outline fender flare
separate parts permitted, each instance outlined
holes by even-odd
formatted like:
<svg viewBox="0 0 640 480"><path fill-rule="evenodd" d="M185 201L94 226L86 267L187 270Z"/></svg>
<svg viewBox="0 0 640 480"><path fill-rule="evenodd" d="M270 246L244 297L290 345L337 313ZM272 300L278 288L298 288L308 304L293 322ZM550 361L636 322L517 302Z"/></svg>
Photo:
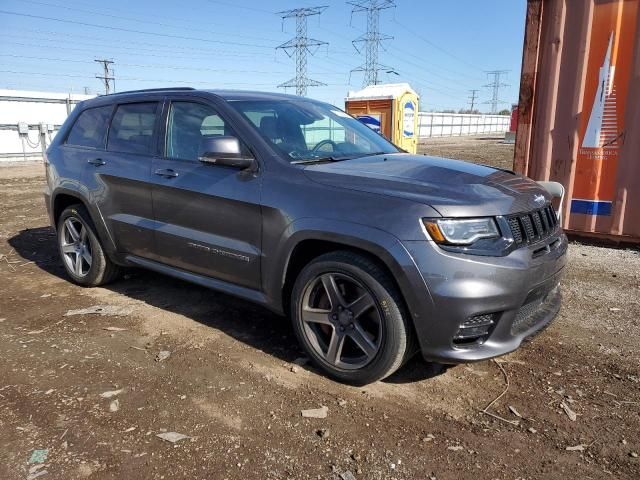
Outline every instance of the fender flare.
<svg viewBox="0 0 640 480"><path fill-rule="evenodd" d="M362 250L373 256L383 263L394 277L415 324L424 309L418 306L425 303L433 304L427 285L412 257L398 238L388 232L372 227L360 224L332 219L314 218L303 218L290 223L283 233L275 247L271 262L267 262L263 269L263 284L265 292L276 310L284 313L284 296L283 291L292 253L299 244L306 240L316 240L336 243Z"/></svg>
<svg viewBox="0 0 640 480"><path fill-rule="evenodd" d="M86 208L93 222L100 240L108 255L112 258L116 256L116 245L114 240L99 209L86 200L86 196L84 195L80 186L71 184L56 188L51 194L51 203L50 207L51 217L51 221L54 228L57 228L57 223L54 217L56 200L61 195L65 195L77 198L79 202Z"/></svg>

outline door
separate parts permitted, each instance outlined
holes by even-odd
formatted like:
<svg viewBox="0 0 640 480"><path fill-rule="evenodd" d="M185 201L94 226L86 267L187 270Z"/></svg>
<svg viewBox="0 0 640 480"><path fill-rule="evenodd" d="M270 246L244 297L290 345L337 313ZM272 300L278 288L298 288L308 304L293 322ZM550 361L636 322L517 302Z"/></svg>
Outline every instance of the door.
<svg viewBox="0 0 640 480"><path fill-rule="evenodd" d="M154 244L150 177L152 158L156 148L157 127L161 109L159 101L118 104L115 108L107 135L106 150L93 152L87 159L87 168L84 182L88 189L93 203L98 209L107 226L118 251L148 258L152 257Z"/></svg>
<svg viewBox="0 0 640 480"><path fill-rule="evenodd" d="M152 168L153 186L153 207L156 224L155 241L158 260L172 266L254 289L260 289L260 267L262 223L260 201L261 178L259 173L244 171L229 167L199 162L198 157L200 141L204 138L215 135L237 135L212 105L195 101L175 100L167 105L163 154L154 160Z"/></svg>

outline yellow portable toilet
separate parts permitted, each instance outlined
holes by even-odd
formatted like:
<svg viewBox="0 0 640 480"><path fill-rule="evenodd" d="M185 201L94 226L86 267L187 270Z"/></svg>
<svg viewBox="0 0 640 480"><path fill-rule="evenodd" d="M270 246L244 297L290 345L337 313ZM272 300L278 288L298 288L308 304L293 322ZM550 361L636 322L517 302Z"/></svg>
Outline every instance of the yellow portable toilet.
<svg viewBox="0 0 640 480"><path fill-rule="evenodd" d="M352 115L360 120L371 128L383 135L399 147L411 153L416 153L418 140L418 112L419 98L417 94L408 83L370 85L362 90L349 93L345 100L345 110Z"/></svg>

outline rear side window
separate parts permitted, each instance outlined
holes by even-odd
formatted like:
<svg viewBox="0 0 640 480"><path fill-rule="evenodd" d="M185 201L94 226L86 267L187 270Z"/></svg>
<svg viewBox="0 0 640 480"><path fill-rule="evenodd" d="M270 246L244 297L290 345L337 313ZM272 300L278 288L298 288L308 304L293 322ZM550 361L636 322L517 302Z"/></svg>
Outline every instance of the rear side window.
<svg viewBox="0 0 640 480"><path fill-rule="evenodd" d="M112 111L112 105L107 106L91 108L84 111L80 114L73 126L67 138L66 143L70 145L86 147L98 149L104 149L105 138L107 130L108 121Z"/></svg>
<svg viewBox="0 0 640 480"><path fill-rule="evenodd" d="M127 153L150 154L152 150L152 141L157 118L157 102L150 102L148 103L139 103L119 105L113 118L109 132L107 150Z"/></svg>

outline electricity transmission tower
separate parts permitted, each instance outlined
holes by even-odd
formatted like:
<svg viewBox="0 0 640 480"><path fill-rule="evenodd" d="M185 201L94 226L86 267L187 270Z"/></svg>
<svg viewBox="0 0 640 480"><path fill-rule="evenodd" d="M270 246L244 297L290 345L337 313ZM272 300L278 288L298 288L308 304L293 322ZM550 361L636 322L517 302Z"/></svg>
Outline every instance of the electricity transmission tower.
<svg viewBox="0 0 640 480"><path fill-rule="evenodd" d="M471 99L469 100L470 106L470 113L473 113L474 111L475 102L477 98L477 92L480 90L476 89L473 89L468 91L472 94L467 98Z"/></svg>
<svg viewBox="0 0 640 480"><path fill-rule="evenodd" d="M365 58L365 63L350 72L364 72L363 87L370 85L374 85L379 83L378 72L382 70L391 71L393 70L389 67L379 64L378 59L380 46L382 42L394 38L380 33L379 25L380 11L387 9L396 7L395 0L360 0L356 1L349 1L348 4L353 6L351 16L355 13L366 12L367 18L367 29L365 33L357 38L352 42L357 52L361 53L364 48Z"/></svg>
<svg viewBox="0 0 640 480"><path fill-rule="evenodd" d="M95 59L94 61L102 64L103 68L103 76L97 75L96 74L96 78L100 79L103 81L105 89L105 94L109 94L111 90L111 82L112 80L115 87L115 79L112 68L111 70L109 65L114 64L114 61L106 59Z"/></svg>
<svg viewBox="0 0 640 480"><path fill-rule="evenodd" d="M329 44L326 42L307 37L307 17L311 16L320 15L328 6L320 6L318 7L310 7L300 8L279 12L283 20L290 18L295 18L296 22L296 37L280 45L275 49L282 49L290 58L295 56L296 64L296 73L294 78L277 86L283 88L295 87L297 96L306 96L308 86L322 86L327 84L307 78L307 53L313 54L320 46Z"/></svg>
<svg viewBox="0 0 640 480"><path fill-rule="evenodd" d="M492 99L483 103L491 104L491 113L497 113L498 104L503 103L509 103L501 100L499 94L501 88L509 85L505 83L501 83L500 77L507 74L510 71L506 70L496 70L492 71L486 71L488 77L493 77L493 82L483 86L492 89Z"/></svg>

